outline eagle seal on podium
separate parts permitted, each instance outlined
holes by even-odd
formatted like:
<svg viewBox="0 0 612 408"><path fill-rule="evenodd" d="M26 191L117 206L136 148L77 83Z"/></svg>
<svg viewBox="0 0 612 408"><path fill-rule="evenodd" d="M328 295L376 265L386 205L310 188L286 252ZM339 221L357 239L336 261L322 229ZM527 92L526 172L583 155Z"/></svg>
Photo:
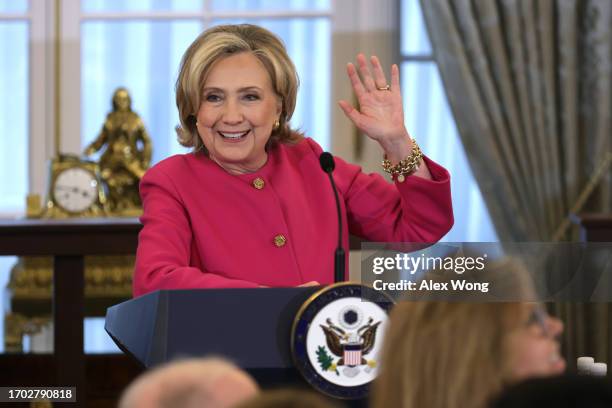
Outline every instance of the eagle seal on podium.
<svg viewBox="0 0 612 408"><path fill-rule="evenodd" d="M325 335L327 346L332 353L341 359L335 365L340 366L346 365L352 367L369 364L363 356L367 355L373 349L376 339L376 332L381 322L379 321L373 324L373 318L370 317L367 323L354 332L348 332L333 324L329 317L326 321L326 325L320 325Z"/></svg>
<svg viewBox="0 0 612 408"><path fill-rule="evenodd" d="M378 359L389 311L394 303L389 297L369 286L355 283L339 283L325 288L311 296L303 305L295 319L292 332L292 351L295 365L307 381L319 391L335 398L350 399L359 399L367 396L369 385L377 376Z"/></svg>

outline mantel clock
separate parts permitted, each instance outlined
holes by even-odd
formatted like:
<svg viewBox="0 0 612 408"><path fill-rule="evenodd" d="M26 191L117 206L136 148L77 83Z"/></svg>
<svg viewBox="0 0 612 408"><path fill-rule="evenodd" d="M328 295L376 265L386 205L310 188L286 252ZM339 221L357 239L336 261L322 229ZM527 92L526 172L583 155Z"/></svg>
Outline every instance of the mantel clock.
<svg viewBox="0 0 612 408"><path fill-rule="evenodd" d="M50 166L50 176L46 207L42 217L46 218L81 217L107 216L106 205L106 196L100 174L98 164L92 161L84 160L74 155L62 154L52 160Z"/></svg>

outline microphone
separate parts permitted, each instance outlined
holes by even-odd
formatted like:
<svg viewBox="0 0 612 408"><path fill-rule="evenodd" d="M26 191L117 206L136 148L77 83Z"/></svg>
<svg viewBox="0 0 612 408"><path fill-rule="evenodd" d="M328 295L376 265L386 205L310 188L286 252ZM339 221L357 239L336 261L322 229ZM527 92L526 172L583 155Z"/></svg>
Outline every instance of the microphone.
<svg viewBox="0 0 612 408"><path fill-rule="evenodd" d="M332 173L335 168L335 163L332 155L328 152L324 152L320 155L319 160L322 170L328 175L334 194L336 205L338 220L338 245L335 251L334 258L334 279L335 283L344 281L345 263L345 252L342 246L342 222L340 204L336 186L332 176Z"/></svg>

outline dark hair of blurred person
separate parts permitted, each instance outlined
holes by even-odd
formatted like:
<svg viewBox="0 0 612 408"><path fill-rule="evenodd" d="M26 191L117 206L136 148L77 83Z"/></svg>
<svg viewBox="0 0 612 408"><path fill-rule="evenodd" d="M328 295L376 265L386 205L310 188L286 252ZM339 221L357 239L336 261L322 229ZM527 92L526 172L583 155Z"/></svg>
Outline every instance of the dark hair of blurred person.
<svg viewBox="0 0 612 408"><path fill-rule="evenodd" d="M240 404L235 408L337 408L341 405L337 405L321 395L314 392L294 389L284 389L264 392Z"/></svg>
<svg viewBox="0 0 612 408"><path fill-rule="evenodd" d="M607 378L588 376L567 375L556 377L530 379L514 385L503 391L501 395L493 401L490 408L529 408L544 407L567 408L571 407L590 408L612 407L612 382Z"/></svg>

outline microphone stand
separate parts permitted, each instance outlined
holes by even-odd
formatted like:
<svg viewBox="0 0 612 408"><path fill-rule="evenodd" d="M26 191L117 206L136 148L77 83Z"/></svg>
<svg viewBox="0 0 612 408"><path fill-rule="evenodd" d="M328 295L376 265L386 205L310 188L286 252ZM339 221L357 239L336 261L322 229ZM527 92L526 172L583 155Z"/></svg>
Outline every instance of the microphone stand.
<svg viewBox="0 0 612 408"><path fill-rule="evenodd" d="M332 176L332 173L335 167L335 163L332 155L327 152L323 152L320 156L319 160L320 160L321 167L328 176L334 193L335 200L338 219L338 244L334 254L334 280L336 283L344 281L345 267L345 251L342 245L342 218L339 198L336 186Z"/></svg>

